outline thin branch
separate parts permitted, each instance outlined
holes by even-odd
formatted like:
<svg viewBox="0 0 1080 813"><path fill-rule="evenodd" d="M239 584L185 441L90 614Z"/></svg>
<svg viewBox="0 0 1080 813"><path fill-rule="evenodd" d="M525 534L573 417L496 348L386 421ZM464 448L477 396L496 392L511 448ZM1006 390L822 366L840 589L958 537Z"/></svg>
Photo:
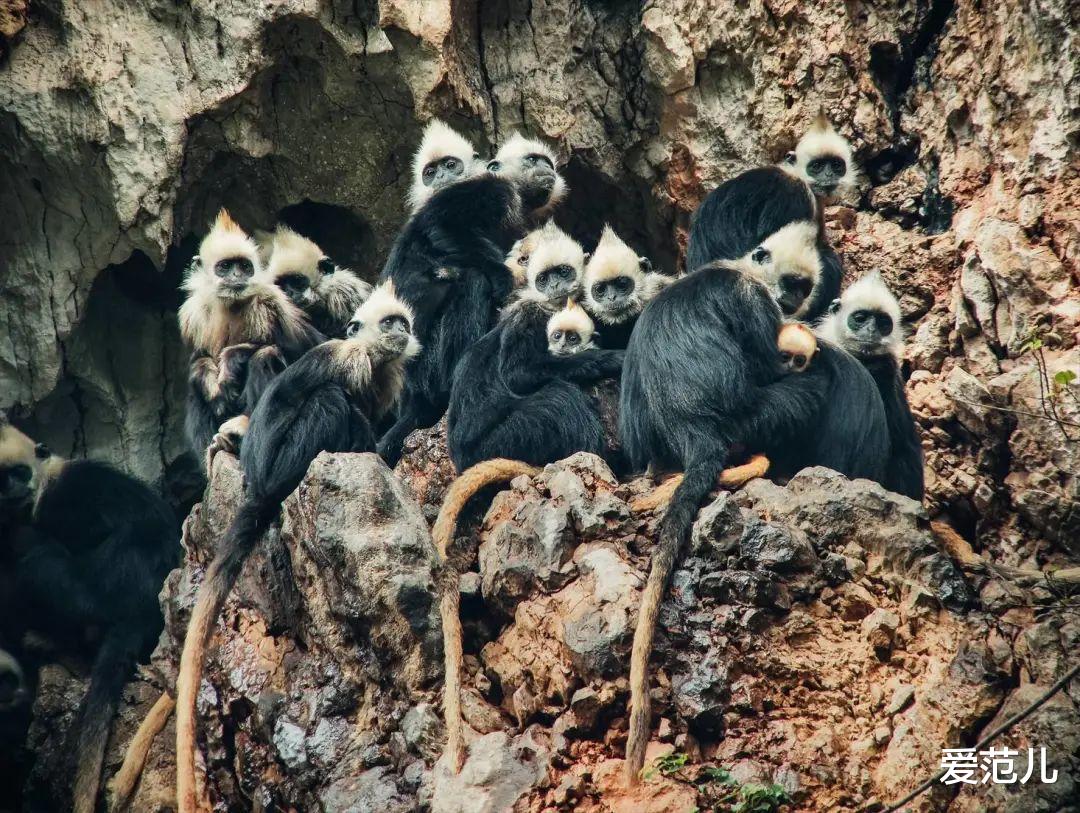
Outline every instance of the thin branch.
<svg viewBox="0 0 1080 813"><path fill-rule="evenodd" d="M1032 714L1058 692L1064 688L1080 671L1080 663L1077 663L1069 670L1044 693L1024 709L1008 719L980 740L971 750L978 752L999 736ZM887 808L885 813L895 813L919 796L936 783L947 773L947 769L943 768L920 785L905 797Z"/></svg>
<svg viewBox="0 0 1080 813"><path fill-rule="evenodd" d="M949 397L955 401L973 406L1022 415L1051 422L1060 423L1073 427L1080 428L1080 423L1064 419L1056 420L1046 415L1019 409L1014 407L1005 407L994 404L989 404L971 400L950 394Z"/></svg>

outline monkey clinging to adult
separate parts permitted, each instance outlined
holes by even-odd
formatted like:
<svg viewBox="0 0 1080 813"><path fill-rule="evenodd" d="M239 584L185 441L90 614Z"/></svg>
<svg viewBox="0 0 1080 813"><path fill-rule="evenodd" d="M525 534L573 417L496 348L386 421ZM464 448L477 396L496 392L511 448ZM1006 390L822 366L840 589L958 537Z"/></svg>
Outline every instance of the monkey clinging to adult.
<svg viewBox="0 0 1080 813"><path fill-rule="evenodd" d="M309 324L303 313L263 271L256 243L240 228L225 209L221 209L187 271L183 284L187 296L179 311L181 335L194 348L189 364L189 385L186 407L185 431L193 452L202 460L226 421L250 413L267 383L288 364L325 338Z"/></svg>
<svg viewBox="0 0 1080 813"><path fill-rule="evenodd" d="M402 389L405 363L418 352L411 309L397 298L392 281L377 287L351 320L345 340L329 340L307 352L272 382L256 406L239 456L245 482L245 495L207 571L196 600L185 639L177 681L177 796L180 813L193 813L197 808L194 758L196 697L207 649L217 617L251 550L278 514L282 501L296 488L319 452L365 452L375 450L374 424L391 410Z"/></svg>
<svg viewBox="0 0 1080 813"><path fill-rule="evenodd" d="M56 803L59 809L90 813L95 809L106 745L121 691L139 658L148 656L161 631L162 619L157 597L165 578L180 558L179 528L170 506L141 482L99 461L65 461L30 439L0 416L0 506L8 536L3 543L19 547L3 553L14 558L12 612L3 622L43 636L64 653L93 656L89 685L76 717L70 742L76 765L71 799ZM16 642L21 635L7 633Z"/></svg>
<svg viewBox="0 0 1080 813"><path fill-rule="evenodd" d="M415 331L424 350L409 365L401 405L396 420L379 441L379 452L391 466L400 458L403 442L412 431L434 425L447 410L455 367L467 349L491 329L513 288L513 277L504 263L508 251L539 211L549 211L565 187L542 145L519 137L510 141L504 160L493 162L491 170L471 177L463 173L461 179L442 187L410 218L396 240L381 276L394 282L398 294L416 313ZM413 171L422 170L419 156Z"/></svg>

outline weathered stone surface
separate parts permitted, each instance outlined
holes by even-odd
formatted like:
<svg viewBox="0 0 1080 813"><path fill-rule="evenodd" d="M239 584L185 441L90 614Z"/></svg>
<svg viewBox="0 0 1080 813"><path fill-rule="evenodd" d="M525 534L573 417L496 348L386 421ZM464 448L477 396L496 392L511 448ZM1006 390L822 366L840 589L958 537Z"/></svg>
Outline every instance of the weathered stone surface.
<svg viewBox="0 0 1080 813"><path fill-rule="evenodd" d="M514 738L503 732L492 733L474 740L470 746L468 759L460 772L455 775L447 769L445 760L436 764L432 805L432 813L498 813L512 809L517 801L531 791L545 779L552 754L550 738L537 726L532 726L520 735Z"/></svg>

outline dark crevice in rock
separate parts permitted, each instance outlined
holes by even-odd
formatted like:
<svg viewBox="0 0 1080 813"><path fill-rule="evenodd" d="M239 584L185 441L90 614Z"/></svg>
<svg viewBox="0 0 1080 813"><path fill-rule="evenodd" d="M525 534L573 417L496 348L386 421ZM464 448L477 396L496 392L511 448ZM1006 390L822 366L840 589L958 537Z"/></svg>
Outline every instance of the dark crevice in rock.
<svg viewBox="0 0 1080 813"><path fill-rule="evenodd" d="M381 257L377 250L375 234L369 223L347 208L305 199L298 203L287 206L278 213L277 222L282 223L317 243L323 251L337 263L352 269L366 279L373 281L381 269Z"/></svg>
<svg viewBox="0 0 1080 813"><path fill-rule="evenodd" d="M919 209L919 218L920 224L926 233L931 235L943 233L950 228L955 207L952 200L941 192L939 187L940 173L940 162L937 154L931 154L926 172L927 184L923 193Z"/></svg>

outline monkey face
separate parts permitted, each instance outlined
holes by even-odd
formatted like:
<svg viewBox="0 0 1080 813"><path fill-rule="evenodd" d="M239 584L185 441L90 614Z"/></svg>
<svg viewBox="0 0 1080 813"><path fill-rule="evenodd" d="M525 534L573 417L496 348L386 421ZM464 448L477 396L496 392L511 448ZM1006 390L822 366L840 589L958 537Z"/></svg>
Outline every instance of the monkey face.
<svg viewBox="0 0 1080 813"><path fill-rule="evenodd" d="M591 342L584 339L578 331L571 329L556 328L548 335L548 350L553 356L562 357L573 355L591 347Z"/></svg>
<svg viewBox="0 0 1080 813"><path fill-rule="evenodd" d="M35 498L43 465L51 456L51 451L43 444L36 444L29 438L10 425L0 426L0 513L13 514L31 506Z"/></svg>
<svg viewBox="0 0 1080 813"><path fill-rule="evenodd" d="M0 648L0 712L11 710L18 706L27 699L27 695L23 671L16 659L4 650Z"/></svg>
<svg viewBox="0 0 1080 813"><path fill-rule="evenodd" d="M548 300L555 300L569 296L578 288L578 272L574 267L568 264L559 264L547 268L537 273L534 284L537 290Z"/></svg>
<svg viewBox="0 0 1080 813"><path fill-rule="evenodd" d="M429 188L431 192L437 191L461 179L466 170L466 162L455 155L446 155L429 162L423 168L421 177L424 186Z"/></svg>
<svg viewBox="0 0 1080 813"><path fill-rule="evenodd" d="M842 180L846 177L848 170L847 162L838 155L822 155L811 159L807 162L805 171L812 190L818 197L829 197L834 193Z"/></svg>
<svg viewBox="0 0 1080 813"><path fill-rule="evenodd" d="M800 323L795 322L784 324L781 328L777 340L777 344L780 354L782 366L789 372L799 373L806 370L817 351L817 341L813 332L806 326Z"/></svg>
<svg viewBox="0 0 1080 813"><path fill-rule="evenodd" d="M276 282L278 286L288 297L292 303L303 309L307 308L313 303L315 296L311 286L310 281L306 275L298 273L286 274L278 278Z"/></svg>
<svg viewBox="0 0 1080 813"><path fill-rule="evenodd" d="M609 315L618 317L630 314L636 309L638 300L636 296L637 284L633 277L626 275L620 275L612 278L598 281L592 284L590 291L591 300L600 309Z"/></svg>
<svg viewBox="0 0 1080 813"><path fill-rule="evenodd" d="M217 261L212 269L218 284L219 297L226 299L233 299L240 298L247 288L254 274L255 268L251 259L241 256L223 258Z"/></svg>
<svg viewBox="0 0 1080 813"><path fill-rule="evenodd" d="M877 353L887 350L889 337L893 334L895 327L892 317L883 311L867 309L858 309L850 312L845 320L845 331L848 337L848 342L855 345L861 353Z"/></svg>

